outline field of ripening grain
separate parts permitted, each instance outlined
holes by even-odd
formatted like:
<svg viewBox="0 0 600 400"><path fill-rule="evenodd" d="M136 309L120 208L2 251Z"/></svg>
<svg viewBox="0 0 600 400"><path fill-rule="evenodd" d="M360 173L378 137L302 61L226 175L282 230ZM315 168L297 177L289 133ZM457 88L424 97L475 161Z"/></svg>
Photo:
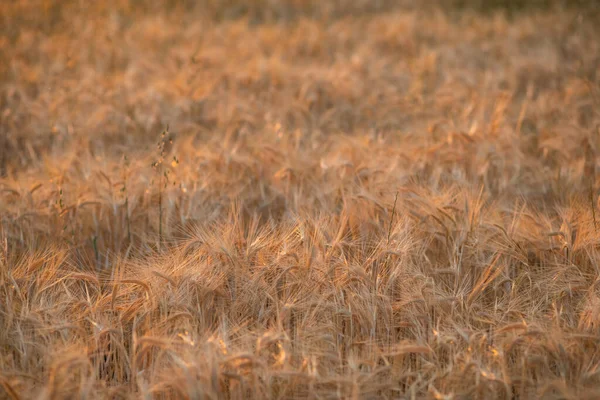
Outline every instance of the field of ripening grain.
<svg viewBox="0 0 600 400"><path fill-rule="evenodd" d="M600 4L560 5L548 1L370 0L111 0L7 0L0 2L0 399L600 399Z"/></svg>

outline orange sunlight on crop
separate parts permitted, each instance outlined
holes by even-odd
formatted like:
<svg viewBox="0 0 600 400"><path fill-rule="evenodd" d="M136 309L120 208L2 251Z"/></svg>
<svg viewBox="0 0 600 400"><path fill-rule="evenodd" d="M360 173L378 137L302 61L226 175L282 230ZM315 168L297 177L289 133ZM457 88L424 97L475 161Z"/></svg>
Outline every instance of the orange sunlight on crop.
<svg viewBox="0 0 600 400"><path fill-rule="evenodd" d="M598 166L600 146L600 11L595 2L560 4L560 0L425 0L418 2L399 0L128 0L100 1L4 0L0 5L0 399L600 399L600 228Z"/></svg>

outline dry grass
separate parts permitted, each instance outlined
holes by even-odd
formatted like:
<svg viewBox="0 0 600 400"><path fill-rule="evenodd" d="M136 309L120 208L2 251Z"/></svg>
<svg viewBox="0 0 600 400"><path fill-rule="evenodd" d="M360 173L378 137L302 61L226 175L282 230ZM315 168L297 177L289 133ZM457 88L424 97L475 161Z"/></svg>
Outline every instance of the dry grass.
<svg viewBox="0 0 600 400"><path fill-rule="evenodd" d="M443 10L431 4L418 8L392 1L231 1L172 2L121 0L111 2L8 0L0 10L0 398L22 399L97 398L279 399L286 398L577 399L600 398L600 239L596 192L600 130L600 23L594 9L537 7L515 14Z"/></svg>

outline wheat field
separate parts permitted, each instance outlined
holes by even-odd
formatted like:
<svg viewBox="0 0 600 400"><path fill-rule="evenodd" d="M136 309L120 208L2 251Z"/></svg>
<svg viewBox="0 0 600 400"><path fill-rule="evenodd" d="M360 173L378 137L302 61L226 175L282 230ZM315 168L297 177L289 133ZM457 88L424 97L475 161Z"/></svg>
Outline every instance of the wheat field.
<svg viewBox="0 0 600 400"><path fill-rule="evenodd" d="M84 1L10 0L0 3L0 399L600 399L600 237L597 176L600 147L600 13L593 3L576 7L562 4L464 5L457 1L317 0Z"/></svg>

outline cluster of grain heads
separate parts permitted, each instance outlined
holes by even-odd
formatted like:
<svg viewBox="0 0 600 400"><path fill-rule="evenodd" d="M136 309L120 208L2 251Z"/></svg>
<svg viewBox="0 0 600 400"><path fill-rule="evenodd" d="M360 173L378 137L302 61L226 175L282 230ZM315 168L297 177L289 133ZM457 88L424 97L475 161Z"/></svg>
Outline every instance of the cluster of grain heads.
<svg viewBox="0 0 600 400"><path fill-rule="evenodd" d="M0 88L0 398L161 398L165 399L396 398L466 399L471 398L599 398L599 247L597 203L598 113L598 26L588 13L542 11L513 16L398 9L400 2L240 1L185 3L154 1L139 9L131 0L89 4L69 0L54 4L30 0L0 6ZM235 17L244 9L248 19Z"/></svg>

